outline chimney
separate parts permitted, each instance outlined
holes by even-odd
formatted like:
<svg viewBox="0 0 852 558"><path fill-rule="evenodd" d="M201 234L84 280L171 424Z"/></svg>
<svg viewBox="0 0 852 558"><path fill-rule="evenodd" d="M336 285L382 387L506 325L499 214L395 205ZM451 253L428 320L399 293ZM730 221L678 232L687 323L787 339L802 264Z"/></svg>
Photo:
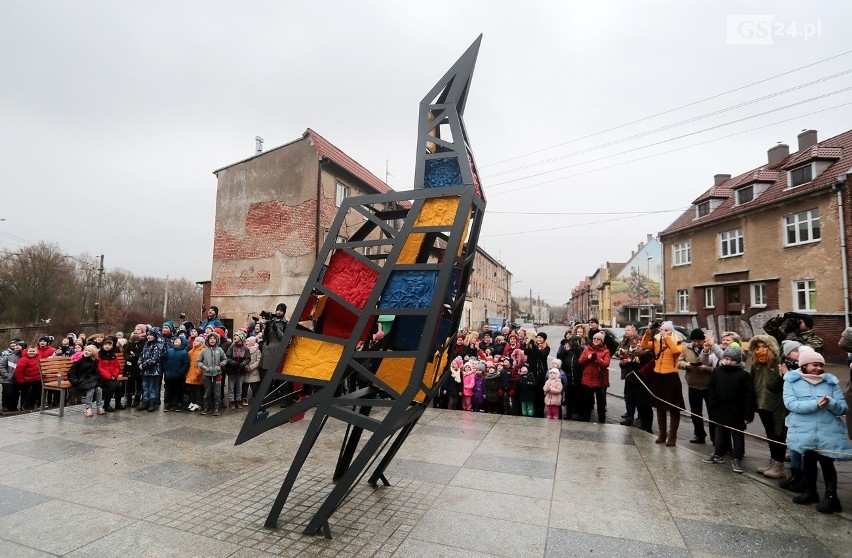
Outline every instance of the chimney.
<svg viewBox="0 0 852 558"><path fill-rule="evenodd" d="M803 130L798 136L798 147L799 151L805 150L817 144L818 143L817 134L816 130L808 129L810 130Z"/></svg>
<svg viewBox="0 0 852 558"><path fill-rule="evenodd" d="M650 242L653 238L653 234L651 233L647 233L646 244Z"/></svg>
<svg viewBox="0 0 852 558"><path fill-rule="evenodd" d="M717 186L731 178L731 174L718 174L714 175L714 186Z"/></svg>
<svg viewBox="0 0 852 558"><path fill-rule="evenodd" d="M258 155L262 153L263 149L263 138L259 136L255 137L256 146L255 144L256 151L256 155Z"/></svg>
<svg viewBox="0 0 852 558"><path fill-rule="evenodd" d="M789 155L789 146L780 142L779 144L769 149L767 153L768 155L768 163L770 166L780 162Z"/></svg>

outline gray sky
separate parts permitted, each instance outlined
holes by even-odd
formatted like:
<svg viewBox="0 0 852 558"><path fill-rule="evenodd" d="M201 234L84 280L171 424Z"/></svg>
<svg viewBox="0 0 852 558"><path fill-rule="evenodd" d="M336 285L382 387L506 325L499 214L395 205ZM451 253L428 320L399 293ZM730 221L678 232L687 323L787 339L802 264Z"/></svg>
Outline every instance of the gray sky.
<svg viewBox="0 0 852 558"><path fill-rule="evenodd" d="M532 293L552 303L565 303L574 284L604 261L624 261L647 233L663 230L677 215L674 211L636 216L593 213L683 209L712 184L713 173L741 173L766 161L766 149L783 140L795 151L798 131L817 128L820 141L847 130L852 122L852 103L852 90L810 100L852 86L851 73L664 130L656 130L852 69L852 53L633 125L607 130L838 55L852 49L847 28L852 12L849 2L529 2L257 1L109 2L4 0L0 6L0 157L4 202L0 209L0 247L12 249L41 240L56 242L66 254L104 254L106 267L122 267L139 274L205 280L210 278L216 181L211 171L254 154L254 135L264 136L266 149L294 140L310 126L382 179L389 159L391 186L400 191L412 188L418 102L480 32L485 34L464 118L489 202L480 245L515 273L515 296ZM533 212L575 212L579 215L537 215ZM797 106L753 116L798 102ZM766 16L774 16L766 36Z"/></svg>

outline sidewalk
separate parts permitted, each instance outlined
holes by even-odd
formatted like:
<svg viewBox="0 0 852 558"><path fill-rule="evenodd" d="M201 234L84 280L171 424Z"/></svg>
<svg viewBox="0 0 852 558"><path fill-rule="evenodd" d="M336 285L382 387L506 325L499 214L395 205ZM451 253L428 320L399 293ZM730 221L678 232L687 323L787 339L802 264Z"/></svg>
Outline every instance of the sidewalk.
<svg viewBox="0 0 852 558"><path fill-rule="evenodd" d="M847 516L818 514L811 506L797 506L768 479L733 473L728 465L706 465L686 442L672 448L653 443L653 436L636 428L429 409L386 473L391 487L358 484L331 520L332 540L300 534L328 490L345 425L330 419L303 470L275 530L262 526L308 421L279 427L241 446L232 445L245 411L231 411L218 418L179 413L123 411L86 419L78 405L61 418L34 413L0 419L0 555L20 557L163 556L173 557L374 556L378 557L493 556L646 556L697 557L758 555L849 556L852 523ZM610 398L609 416L618 417L618 399Z"/></svg>

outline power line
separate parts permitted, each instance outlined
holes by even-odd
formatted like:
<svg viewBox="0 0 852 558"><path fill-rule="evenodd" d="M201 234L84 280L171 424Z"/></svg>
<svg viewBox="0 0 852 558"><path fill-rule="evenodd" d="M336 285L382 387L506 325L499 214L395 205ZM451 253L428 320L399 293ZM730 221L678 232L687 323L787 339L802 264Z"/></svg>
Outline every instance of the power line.
<svg viewBox="0 0 852 558"><path fill-rule="evenodd" d="M492 211L488 210L487 213L492 214L530 215L620 215L645 214L662 213L683 211L689 208L675 208L673 209L646 211L603 212L525 212L503 211Z"/></svg>
<svg viewBox="0 0 852 558"><path fill-rule="evenodd" d="M553 231L586 226L610 222L633 219L657 212L647 212L641 214L624 217L620 217L591 222L582 223L578 223L546 228L521 231L490 234L481 234L480 237L487 237L506 236L527 233L533 233Z"/></svg>
<svg viewBox="0 0 852 558"><path fill-rule="evenodd" d="M490 197L493 197L552 183L567 179L586 175L601 171L668 154L743 134L777 125L783 123L825 112L846 106L852 105L852 101L808 113L802 114L782 120L760 126L714 138L700 142L637 158L574 174L561 177L546 181L489 194Z"/></svg>
<svg viewBox="0 0 852 558"><path fill-rule="evenodd" d="M483 177L487 179L507 174L559 160L586 153L625 142L701 120L753 104L823 82L852 73L852 69L841 72L783 90L713 111L701 115L621 138L548 159L509 169Z"/></svg>
<svg viewBox="0 0 852 558"><path fill-rule="evenodd" d="M545 175L592 162L644 149L702 133L734 124L790 108L852 90L852 86L845 88L769 110L698 130L670 138L647 144L610 155L603 156L595 159L544 171L491 185L490 188L493 188L527 179Z"/></svg>
<svg viewBox="0 0 852 558"><path fill-rule="evenodd" d="M714 99L764 83L817 65L852 53L852 49L833 56L775 75L720 93L707 97L682 105L651 115L631 121L606 129L573 139L554 145L502 160L497 162L479 166L485 168L525 157L596 136L655 118Z"/></svg>

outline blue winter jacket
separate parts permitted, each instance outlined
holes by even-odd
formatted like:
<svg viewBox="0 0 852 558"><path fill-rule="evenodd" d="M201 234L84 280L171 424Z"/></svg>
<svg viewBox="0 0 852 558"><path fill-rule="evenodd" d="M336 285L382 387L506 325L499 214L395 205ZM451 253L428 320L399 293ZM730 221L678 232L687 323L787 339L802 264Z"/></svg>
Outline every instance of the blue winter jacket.
<svg viewBox="0 0 852 558"><path fill-rule="evenodd" d="M187 341L183 338L179 338L181 341L181 348L176 348L172 345L166 351L166 357L162 366L165 380L185 380L186 374L189 368L189 358L186 349Z"/></svg>
<svg viewBox="0 0 852 558"><path fill-rule="evenodd" d="M824 450L825 455L837 459L852 459L852 449L848 444L846 425L840 417L848 411L837 377L829 373L824 373L822 382L814 385L803 379L800 371L788 371L784 377L783 399L785 407L791 412L784 421L788 429L787 444L790 449L802 453L808 450ZM828 396L830 400L827 406L821 409L816 405L823 396Z"/></svg>
<svg viewBox="0 0 852 558"><path fill-rule="evenodd" d="M153 341L146 340L144 345L138 362L143 376L157 376L162 374L162 364L166 356L167 347L167 343L159 328L153 327L148 330L147 334L156 337Z"/></svg>

